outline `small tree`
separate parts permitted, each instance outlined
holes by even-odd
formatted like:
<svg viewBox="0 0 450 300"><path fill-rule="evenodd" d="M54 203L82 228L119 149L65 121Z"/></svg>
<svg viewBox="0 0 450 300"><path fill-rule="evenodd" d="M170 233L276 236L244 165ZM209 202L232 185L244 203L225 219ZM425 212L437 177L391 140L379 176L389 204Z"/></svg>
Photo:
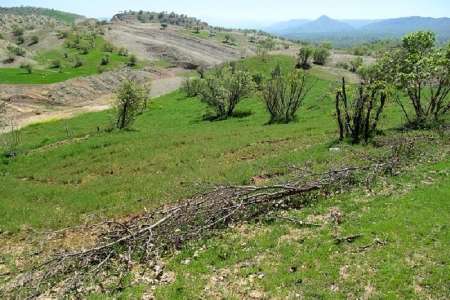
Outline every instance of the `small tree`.
<svg viewBox="0 0 450 300"><path fill-rule="evenodd" d="M34 45L39 43L39 37L35 35L31 37L29 45L30 46Z"/></svg>
<svg viewBox="0 0 450 300"><path fill-rule="evenodd" d="M117 98L117 103L116 108L117 112L116 127L121 130L130 128L130 127L135 120L138 113L142 111L148 100L149 96L149 90L145 87L136 83L135 81L129 80L125 80L119 88L116 94Z"/></svg>
<svg viewBox="0 0 450 300"><path fill-rule="evenodd" d="M138 61L136 56L132 54L133 55L130 55L127 65L127 66L131 67L135 67L137 65L137 61Z"/></svg>
<svg viewBox="0 0 450 300"><path fill-rule="evenodd" d="M78 68L82 66L83 66L83 61L79 55L76 55L74 58L73 66L74 68Z"/></svg>
<svg viewBox="0 0 450 300"><path fill-rule="evenodd" d="M168 28L168 24L166 23L161 23L161 25L160 29L162 30L166 30Z"/></svg>
<svg viewBox="0 0 450 300"><path fill-rule="evenodd" d="M32 74L33 70L33 68L32 64L28 62L25 62L20 65L20 68L26 71L28 75L29 74Z"/></svg>
<svg viewBox="0 0 450 300"><path fill-rule="evenodd" d="M308 46L304 46L299 50L298 59L297 68L305 69L305 70L310 68L309 60L312 54L313 54L313 50L312 48Z"/></svg>
<svg viewBox="0 0 450 300"><path fill-rule="evenodd" d="M343 78L341 87L336 93L336 113L339 130L340 140L347 138L351 139L352 143L359 143L362 139L367 143L370 137L376 133L379 120L383 111L388 96L384 83L377 81L362 81L357 89L353 94L353 98L349 99L349 94L346 85L345 78Z"/></svg>
<svg viewBox="0 0 450 300"><path fill-rule="evenodd" d="M118 51L118 55L120 56L127 57L128 55L128 50L125 48L120 48Z"/></svg>
<svg viewBox="0 0 450 300"><path fill-rule="evenodd" d="M59 59L55 59L51 61L50 64L50 68L53 69L60 69L61 67L61 61Z"/></svg>
<svg viewBox="0 0 450 300"><path fill-rule="evenodd" d="M253 90L253 84L251 75L248 72L240 70L235 70L230 66L228 65L206 76L199 93L201 101L205 103L215 111L214 119L225 119L232 116L237 104L244 98L248 96Z"/></svg>
<svg viewBox="0 0 450 300"><path fill-rule="evenodd" d="M110 56L107 54L106 54L102 56L100 64L103 66L108 65L110 61Z"/></svg>
<svg viewBox="0 0 450 300"><path fill-rule="evenodd" d="M197 78L188 78L184 81L182 89L186 94L187 97L197 97L202 87L202 83L201 79Z"/></svg>
<svg viewBox="0 0 450 300"><path fill-rule="evenodd" d="M295 120L297 111L301 106L312 87L307 76L303 71L295 70L287 74L282 74L281 69L278 65L272 73L271 79L267 81L262 91L263 99L266 105L267 110L270 114L271 117L269 123L288 123Z"/></svg>
<svg viewBox="0 0 450 300"><path fill-rule="evenodd" d="M428 126L441 121L442 117L450 111L450 67L450 44L442 48L437 48L435 34L431 32L418 32L407 35L403 38L401 48L386 54L379 62L378 66L388 81L394 82L399 92L407 96L412 107L413 113L408 113L408 109L404 106L400 94L397 98L397 103L400 105L409 124L415 127L421 127Z"/></svg>
<svg viewBox="0 0 450 300"><path fill-rule="evenodd" d="M313 60L315 64L320 65L325 65L327 61L330 56L331 55L329 50L327 48L319 47L314 50L313 56Z"/></svg>
<svg viewBox="0 0 450 300"><path fill-rule="evenodd" d="M349 62L350 67L349 69L350 71L355 73L362 67L363 63L363 58L361 57L357 57L353 59Z"/></svg>
<svg viewBox="0 0 450 300"><path fill-rule="evenodd" d="M111 43L107 42L103 45L103 51L106 52L110 52L110 53L114 52L114 47Z"/></svg>

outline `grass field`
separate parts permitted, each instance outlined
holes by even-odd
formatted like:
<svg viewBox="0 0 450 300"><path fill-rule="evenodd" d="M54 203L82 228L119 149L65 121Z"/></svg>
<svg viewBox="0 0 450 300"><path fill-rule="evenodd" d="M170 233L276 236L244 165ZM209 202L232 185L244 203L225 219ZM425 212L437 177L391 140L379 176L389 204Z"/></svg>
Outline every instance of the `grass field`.
<svg viewBox="0 0 450 300"><path fill-rule="evenodd" d="M148 110L139 116L132 130L107 132L113 117L111 111L83 115L73 119L29 126L20 131L21 143L18 156L14 159L4 158L0 161L0 230L19 234L27 229L40 230L57 229L107 217L120 217L181 199L219 184L250 184L255 177L272 177L281 181L288 176L290 167L308 167L316 171L350 164L367 163L364 154L380 154L387 149L373 145L353 146L343 143L338 145L333 96L334 82L313 77L314 87L298 114L298 121L289 124L267 125L269 118L261 99L256 95L238 104L239 117L217 122L204 121L203 116L208 110L197 98L188 98L180 91L153 100ZM190 244L167 258L167 270L175 274L174 282L156 289L155 296L159 299L386 299L446 299L450 279L449 231L450 163L448 156L439 161L428 161L425 154L422 162L396 176L379 179L371 191L361 186L348 193L323 197L300 211L288 211L289 216L321 225L317 227L304 227L280 220L242 224L226 230L215 238ZM240 62L250 70L268 75L278 63L285 70L294 67L293 58L275 56L268 59L253 58ZM397 106L389 105L380 125L386 138L401 135L396 129L403 123ZM91 295L90 299L140 299L146 287L129 284L114 295ZM424 153L440 152L443 157L448 149L437 144L425 143ZM330 220L330 211L337 209L342 213L342 223L337 225ZM336 237L361 235L352 242L335 243ZM337 145L342 150L337 153L329 150Z"/></svg>
<svg viewBox="0 0 450 300"><path fill-rule="evenodd" d="M98 37L95 44L95 48L91 49L87 55L80 55L76 49L63 48L49 51L38 54L34 59L39 63L38 67L34 69L32 73L28 74L25 70L18 68L0 68L0 83L11 84L46 84L60 82L73 78L83 76L87 76L99 73L99 67L101 62L101 58L105 55L110 55L110 60L109 64L102 67L104 71L115 69L126 64L129 58L120 56L116 53L108 53L103 51L103 47L105 43L104 38ZM61 69L50 69L50 63L55 60L61 61ZM74 59L77 55L81 58L83 65L76 68L74 66ZM68 53L68 59L63 55Z"/></svg>

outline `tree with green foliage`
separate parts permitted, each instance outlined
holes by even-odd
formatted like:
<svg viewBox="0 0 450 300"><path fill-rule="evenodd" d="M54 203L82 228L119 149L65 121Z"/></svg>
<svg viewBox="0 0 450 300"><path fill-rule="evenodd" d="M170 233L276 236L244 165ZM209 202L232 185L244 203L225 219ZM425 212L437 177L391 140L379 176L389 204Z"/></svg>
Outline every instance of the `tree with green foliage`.
<svg viewBox="0 0 450 300"><path fill-rule="evenodd" d="M50 64L50 68L53 69L60 69L62 65L61 66L61 61L59 59L55 59L51 61Z"/></svg>
<svg viewBox="0 0 450 300"><path fill-rule="evenodd" d="M187 97L197 97L202 87L202 82L200 78L187 78L183 83L182 89L185 93Z"/></svg>
<svg viewBox="0 0 450 300"><path fill-rule="evenodd" d="M14 56L19 56L24 57L26 53L24 49L23 48L11 45L10 44L7 48L8 53Z"/></svg>
<svg viewBox="0 0 450 300"><path fill-rule="evenodd" d="M272 73L271 79L268 80L264 86L262 93L263 99L266 105L267 110L270 114L270 124L277 123L288 123L296 119L296 114L298 110L302 105L312 86L309 79L303 70L294 70L286 74L282 73L280 66L277 66Z"/></svg>
<svg viewBox="0 0 450 300"><path fill-rule="evenodd" d="M105 66L109 64L110 62L110 55L106 54L102 56L100 64L103 66Z"/></svg>
<svg viewBox="0 0 450 300"><path fill-rule="evenodd" d="M35 35L33 35L32 37L31 35L29 46L31 46L39 43L39 37Z"/></svg>
<svg viewBox="0 0 450 300"><path fill-rule="evenodd" d="M130 128L137 116L143 109L146 105L149 98L149 89L146 87L135 82L131 80L125 80L121 85L116 93L117 98L117 102L116 107L117 115L115 127L121 130Z"/></svg>
<svg viewBox="0 0 450 300"><path fill-rule="evenodd" d="M358 72L359 69L363 66L363 62L364 62L362 57L356 57L351 60L350 59L349 66L350 66L349 70L354 73Z"/></svg>
<svg viewBox="0 0 450 300"><path fill-rule="evenodd" d="M130 67L134 67L136 66L138 61L136 56L133 53L132 56L131 54L127 63L127 66Z"/></svg>
<svg viewBox="0 0 450 300"><path fill-rule="evenodd" d="M31 63L27 62L23 62L20 66L20 68L26 71L28 75L29 74L32 74L33 70L33 67Z"/></svg>
<svg viewBox="0 0 450 300"><path fill-rule="evenodd" d="M122 47L122 49L121 47L118 51L118 55L120 56L127 57L128 55L128 49Z"/></svg>
<svg viewBox="0 0 450 300"><path fill-rule="evenodd" d="M84 62L83 61L79 55L76 55L74 58L73 66L74 68L78 68L82 66L83 66Z"/></svg>
<svg viewBox="0 0 450 300"><path fill-rule="evenodd" d="M251 75L246 71L234 68L229 65L227 65L206 75L199 92L200 99L215 111L214 119L218 120L222 120L232 116L237 105L242 99L250 95L254 88L254 86Z"/></svg>
<svg viewBox="0 0 450 300"><path fill-rule="evenodd" d="M312 55L314 51L313 48L312 48L308 46L303 46L299 51L298 55L298 59L297 68L305 69L305 70L310 68L309 60Z"/></svg>
<svg viewBox="0 0 450 300"><path fill-rule="evenodd" d="M168 28L168 24L166 23L161 23L161 25L160 29L162 30L166 30Z"/></svg>
<svg viewBox="0 0 450 300"><path fill-rule="evenodd" d="M105 42L103 46L103 51L106 52L110 52L110 53L114 52L115 47L110 43L109 42Z"/></svg>
<svg viewBox="0 0 450 300"><path fill-rule="evenodd" d="M327 61L331 54L329 50L327 48L321 47L317 47L319 48L315 48L313 54L313 60L314 64L321 65L325 65Z"/></svg>
<svg viewBox="0 0 450 300"><path fill-rule="evenodd" d="M397 103L400 105L409 125L416 128L426 127L438 124L450 109L450 44L442 48L436 47L436 38L434 33L421 31L409 34L405 36L399 49L386 53L378 63L379 73L389 82L393 82L399 92L396 98ZM402 99L405 95L409 100L413 113L405 106Z"/></svg>
<svg viewBox="0 0 450 300"><path fill-rule="evenodd" d="M14 27L13 25L12 32L13 36L18 37L23 37L24 33L24 29L15 25Z"/></svg>

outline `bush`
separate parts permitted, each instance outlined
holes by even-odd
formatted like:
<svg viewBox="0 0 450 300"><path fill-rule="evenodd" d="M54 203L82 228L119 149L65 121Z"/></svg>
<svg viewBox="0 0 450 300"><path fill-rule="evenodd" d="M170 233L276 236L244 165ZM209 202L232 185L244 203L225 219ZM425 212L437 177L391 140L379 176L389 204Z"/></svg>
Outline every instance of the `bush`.
<svg viewBox="0 0 450 300"><path fill-rule="evenodd" d="M120 56L127 57L128 55L128 50L125 48L120 48L118 52L119 57Z"/></svg>
<svg viewBox="0 0 450 300"><path fill-rule="evenodd" d="M280 66L278 66L272 73L272 78L265 84L262 95L268 112L269 112L271 117L269 123L288 123L295 120L297 111L302 105L312 86L308 82L309 80L304 71L294 70L287 74L282 74L281 71Z"/></svg>
<svg viewBox="0 0 450 300"><path fill-rule="evenodd" d="M76 55L74 58L73 66L74 68L78 68L82 66L83 66L84 63L80 56Z"/></svg>
<svg viewBox="0 0 450 300"><path fill-rule="evenodd" d="M106 52L110 52L110 53L114 52L114 47L111 43L107 42L103 45L103 51Z"/></svg>
<svg viewBox="0 0 450 300"><path fill-rule="evenodd" d="M22 48L10 45L10 46L7 47L8 53L14 56L19 56L24 57L26 53L24 49Z"/></svg>
<svg viewBox="0 0 450 300"><path fill-rule="evenodd" d="M21 64L20 67L21 69L25 70L28 74L32 74L33 69L33 65L32 67L31 63L30 63L25 62Z"/></svg>
<svg viewBox="0 0 450 300"><path fill-rule="evenodd" d="M340 136L340 140L347 138L351 139L352 143L359 143L362 139L367 143L370 137L376 134L378 122L382 113L388 96L383 84L372 82L361 82L358 88L352 93L348 92L344 77L342 80L342 87L336 92L336 113ZM352 100L347 97L351 94L355 95Z"/></svg>
<svg viewBox="0 0 450 300"><path fill-rule="evenodd" d="M129 58L128 63L127 61L127 66L132 67L136 66L138 61L136 56L135 55L131 55Z"/></svg>
<svg viewBox="0 0 450 300"><path fill-rule="evenodd" d="M205 103L214 110L215 114L212 119L222 120L232 116L237 104L244 98L248 96L252 92L254 84L253 84L251 76L248 72L240 70L233 70L231 66L228 65L207 75L203 83L199 93L201 101Z"/></svg>
<svg viewBox="0 0 450 300"><path fill-rule="evenodd" d="M56 60L52 60L50 63L50 68L53 69L60 69L61 67L61 61L58 59L54 59Z"/></svg>
<svg viewBox="0 0 450 300"><path fill-rule="evenodd" d="M345 62L339 62L337 63L336 64L336 68L340 68L342 69L349 70L350 68L349 64Z"/></svg>
<svg viewBox="0 0 450 300"><path fill-rule="evenodd" d="M312 48L308 46L304 46L299 50L298 59L297 68L305 69L309 69L310 67L309 60L312 54L313 54L313 50Z"/></svg>
<svg viewBox="0 0 450 300"><path fill-rule="evenodd" d="M130 80L126 80L119 88L116 94L117 96L117 101L116 108L117 112L116 127L121 130L130 128L136 117L146 104L149 97L149 90L143 86L138 84L135 82Z"/></svg>
<svg viewBox="0 0 450 300"><path fill-rule="evenodd" d="M39 37L34 35L35 36L32 36L30 41L29 46L35 45L35 44L39 43Z"/></svg>
<svg viewBox="0 0 450 300"><path fill-rule="evenodd" d="M264 79L264 75L261 73L257 73L252 75L253 82L255 83L256 87L258 90L262 90Z"/></svg>
<svg viewBox="0 0 450 300"><path fill-rule="evenodd" d="M24 44L25 40L23 36L18 36L16 39L16 44L20 45Z"/></svg>
<svg viewBox="0 0 450 300"><path fill-rule="evenodd" d="M108 65L110 61L110 55L103 55L101 59L100 65L101 64L103 66Z"/></svg>
<svg viewBox="0 0 450 300"><path fill-rule="evenodd" d="M58 31L56 35L58 39L64 39L68 37L68 35L69 35L67 31Z"/></svg>
<svg viewBox="0 0 450 300"><path fill-rule="evenodd" d="M12 32L12 33L15 37L19 37L23 36L24 32L24 29L20 27L16 26L14 26Z"/></svg>
<svg viewBox="0 0 450 300"><path fill-rule="evenodd" d="M329 50L325 48L317 48L314 50L313 57L314 64L321 65L325 65L326 63L326 62L330 56L331 55Z"/></svg>
<svg viewBox="0 0 450 300"><path fill-rule="evenodd" d="M198 96L202 86L202 80L198 78L188 78L184 81L182 89L185 93L187 97L194 97Z"/></svg>
<svg viewBox="0 0 450 300"><path fill-rule="evenodd" d="M362 68L363 62L363 58L361 57L356 57L349 62L350 66L349 70L354 73L358 71L361 66Z"/></svg>

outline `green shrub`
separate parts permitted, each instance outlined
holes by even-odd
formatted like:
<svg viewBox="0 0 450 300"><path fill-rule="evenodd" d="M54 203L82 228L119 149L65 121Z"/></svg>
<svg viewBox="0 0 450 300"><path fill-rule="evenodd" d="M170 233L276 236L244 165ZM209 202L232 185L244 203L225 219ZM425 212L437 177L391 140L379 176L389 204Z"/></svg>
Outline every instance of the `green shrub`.
<svg viewBox="0 0 450 300"><path fill-rule="evenodd" d="M362 68L363 62L363 58L361 57L356 57L349 62L350 66L349 70L352 72L356 72L358 71L361 66Z"/></svg>
<svg viewBox="0 0 450 300"><path fill-rule="evenodd" d="M20 27L16 26L13 26L12 33L15 37L18 37L23 36L24 32L24 29Z"/></svg>
<svg viewBox="0 0 450 300"><path fill-rule="evenodd" d="M32 67L31 63L25 62L21 64L20 67L21 69L25 70L28 74L32 74L33 70L33 65Z"/></svg>
<svg viewBox="0 0 450 300"><path fill-rule="evenodd" d="M107 42L103 45L103 51L106 52L110 52L110 53L114 52L114 48L115 49L114 47L111 43Z"/></svg>
<svg viewBox="0 0 450 300"><path fill-rule="evenodd" d="M130 128L136 117L146 104L149 97L149 90L145 87L136 83L136 82L130 80L126 80L119 88L116 94L117 96L117 102L116 107L117 113L116 124L116 128L121 130Z"/></svg>
<svg viewBox="0 0 450 300"><path fill-rule="evenodd" d="M199 94L201 101L205 103L214 110L215 114L212 119L222 120L232 116L237 105L242 99L250 95L253 90L254 86L251 75L248 72L240 70L235 70L230 66L228 65L207 75L200 90Z"/></svg>
<svg viewBox="0 0 450 300"><path fill-rule="evenodd" d="M78 68L82 66L83 66L84 63L80 56L76 55L74 58L73 66L74 68Z"/></svg>
<svg viewBox="0 0 450 300"><path fill-rule="evenodd" d="M314 64L321 65L325 65L327 61L330 56L331 55L329 50L325 48L320 47L315 49L313 55L313 60Z"/></svg>
<svg viewBox="0 0 450 300"><path fill-rule="evenodd" d="M202 85L202 80L198 78L188 78L184 81L182 89L188 97L196 97L199 93L201 89Z"/></svg>
<svg viewBox="0 0 450 300"><path fill-rule="evenodd" d="M105 66L109 64L110 60L110 55L106 55L108 54L102 56L100 64L103 66Z"/></svg>
<svg viewBox="0 0 450 300"><path fill-rule="evenodd" d="M118 55L120 56L127 57L128 55L128 50L125 48L120 48L118 51Z"/></svg>
<svg viewBox="0 0 450 300"><path fill-rule="evenodd" d="M30 40L29 46L35 45L35 44L39 43L39 37L35 35L31 37Z"/></svg>
<svg viewBox="0 0 450 300"><path fill-rule="evenodd" d="M307 46L303 46L299 51L298 58L297 68L305 69L309 69L310 67L309 60L314 51L311 47Z"/></svg>
<svg viewBox="0 0 450 300"><path fill-rule="evenodd" d="M51 61L50 64L50 68L53 69L60 69L61 67L61 61L59 59L55 59Z"/></svg>
<svg viewBox="0 0 450 300"><path fill-rule="evenodd" d="M7 48L9 54L16 56L20 56L24 57L26 53L24 49L23 48L10 45Z"/></svg>
<svg viewBox="0 0 450 300"><path fill-rule="evenodd" d="M136 56L135 55L131 55L129 58L127 65L127 66L132 67L136 66L138 61Z"/></svg>
<svg viewBox="0 0 450 300"><path fill-rule="evenodd" d="M270 114L270 124L277 123L288 123L295 120L297 111L302 105L312 86L309 84L309 80L304 71L294 70L287 74L282 74L279 65L272 73L272 78L266 82L262 94L267 110Z"/></svg>

